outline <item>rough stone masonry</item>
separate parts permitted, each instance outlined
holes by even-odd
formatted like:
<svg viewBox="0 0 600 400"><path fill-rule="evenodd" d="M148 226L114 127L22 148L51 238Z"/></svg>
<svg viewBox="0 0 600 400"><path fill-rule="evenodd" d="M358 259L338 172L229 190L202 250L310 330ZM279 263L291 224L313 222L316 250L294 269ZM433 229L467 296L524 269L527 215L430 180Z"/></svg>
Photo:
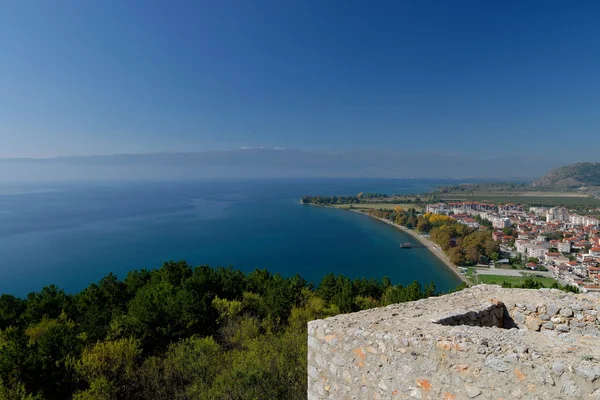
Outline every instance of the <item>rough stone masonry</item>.
<svg viewBox="0 0 600 400"><path fill-rule="evenodd" d="M506 289L493 285L480 285L452 294L313 321L308 324L308 399L498 399L600 399L600 296L591 294L570 294L554 289L529 290L523 289Z"/></svg>

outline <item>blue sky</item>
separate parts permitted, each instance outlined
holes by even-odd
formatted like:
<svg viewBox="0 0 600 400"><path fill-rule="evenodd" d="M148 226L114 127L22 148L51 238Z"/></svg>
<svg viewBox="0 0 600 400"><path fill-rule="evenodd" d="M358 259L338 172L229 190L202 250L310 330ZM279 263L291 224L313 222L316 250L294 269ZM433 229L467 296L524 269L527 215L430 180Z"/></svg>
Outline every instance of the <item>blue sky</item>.
<svg viewBox="0 0 600 400"><path fill-rule="evenodd" d="M35 1L1 2L0 11L0 157L76 155L224 149L254 146L325 150L368 148L419 152L437 152L490 157L533 154L575 160L596 160L600 141L600 3L552 1L267 1Z"/></svg>

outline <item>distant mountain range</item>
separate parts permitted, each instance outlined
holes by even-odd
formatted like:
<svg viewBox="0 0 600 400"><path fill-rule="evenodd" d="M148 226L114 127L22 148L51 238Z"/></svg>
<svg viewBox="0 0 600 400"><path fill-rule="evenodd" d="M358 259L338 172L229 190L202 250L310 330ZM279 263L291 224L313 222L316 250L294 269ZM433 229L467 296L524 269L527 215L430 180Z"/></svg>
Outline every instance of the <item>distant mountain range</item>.
<svg viewBox="0 0 600 400"><path fill-rule="evenodd" d="M105 155L78 157L63 157L43 159L16 158L12 159L0 159L0 181L29 180L127 180L142 179L155 180L213 178L315 177L449 178L518 179L532 179L559 165L555 160L511 157L484 159L446 154L413 154L389 151L359 150L334 153L276 149L242 149L235 150L188 153L164 153Z"/></svg>
<svg viewBox="0 0 600 400"><path fill-rule="evenodd" d="M532 186L543 188L574 189L600 187L600 163L582 162L559 167L552 170L541 178L533 182Z"/></svg>

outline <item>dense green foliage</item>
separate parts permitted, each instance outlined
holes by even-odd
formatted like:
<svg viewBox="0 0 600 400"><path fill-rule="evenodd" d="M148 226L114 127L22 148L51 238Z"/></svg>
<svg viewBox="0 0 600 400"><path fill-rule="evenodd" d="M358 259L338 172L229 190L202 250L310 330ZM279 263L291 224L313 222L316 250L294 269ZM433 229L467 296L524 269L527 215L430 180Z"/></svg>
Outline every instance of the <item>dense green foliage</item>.
<svg viewBox="0 0 600 400"><path fill-rule="evenodd" d="M155 270L133 271L122 281L112 274L72 296L54 286L49 286L22 299L9 295L0 295L0 400L74 399L78 400L149 399L302 399L306 397L306 325L309 320L432 296L436 292L432 283L423 288L416 282L408 286L392 285L389 279L354 279L328 274L315 289L299 276L285 278L262 269L246 274L231 268L192 267L184 262L170 262Z"/></svg>
<svg viewBox="0 0 600 400"><path fill-rule="evenodd" d="M305 196L301 199L303 204L327 205L344 204L359 204L362 200L357 196Z"/></svg>
<svg viewBox="0 0 600 400"><path fill-rule="evenodd" d="M354 196L305 196L301 199L303 204L312 204L325 206L330 205L359 204L379 203L398 204L420 204L422 200L418 197L414 198L403 196L394 195L392 196L386 194L376 193L362 193L362 192Z"/></svg>

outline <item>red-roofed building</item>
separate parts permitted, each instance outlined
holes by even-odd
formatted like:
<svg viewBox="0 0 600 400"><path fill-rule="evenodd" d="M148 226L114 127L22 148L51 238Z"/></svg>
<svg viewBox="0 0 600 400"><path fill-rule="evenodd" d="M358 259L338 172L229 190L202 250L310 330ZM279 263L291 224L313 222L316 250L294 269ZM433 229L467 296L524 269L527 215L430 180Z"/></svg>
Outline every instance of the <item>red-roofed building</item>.
<svg viewBox="0 0 600 400"><path fill-rule="evenodd" d="M515 238L512 236L505 235L502 239L502 243L508 243Z"/></svg>
<svg viewBox="0 0 600 400"><path fill-rule="evenodd" d="M527 263L526 267L532 270L537 270L538 268L538 264L534 262L529 262L531 263Z"/></svg>
<svg viewBox="0 0 600 400"><path fill-rule="evenodd" d="M599 284L600 282L600 267L588 267L588 273L589 277L594 283Z"/></svg>
<svg viewBox="0 0 600 400"><path fill-rule="evenodd" d="M493 232L492 235L492 239L496 241L501 241L505 235L501 232Z"/></svg>

